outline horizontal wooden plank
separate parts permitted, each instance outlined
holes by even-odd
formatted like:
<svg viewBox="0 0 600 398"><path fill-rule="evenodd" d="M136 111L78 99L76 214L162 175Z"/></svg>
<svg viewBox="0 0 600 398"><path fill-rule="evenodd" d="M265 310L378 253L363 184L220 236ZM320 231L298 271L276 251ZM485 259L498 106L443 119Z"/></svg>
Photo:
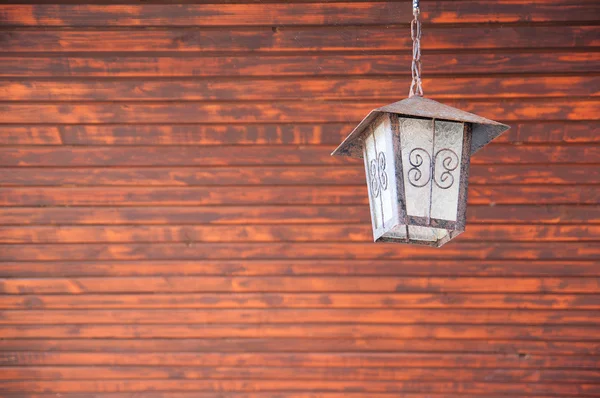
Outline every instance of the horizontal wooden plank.
<svg viewBox="0 0 600 398"><path fill-rule="evenodd" d="M210 205L336 205L368 205L366 186L283 186L273 187L265 186L251 187L239 186L221 187L131 187L85 187L81 188L61 187L25 187L0 188L0 206L132 206L149 205L154 206L177 205L193 206ZM477 186L469 187L469 205L499 205L535 204L539 205L558 204L585 204L594 205L599 202L600 193L596 186L571 186L568 190L559 185L551 186L527 186L511 185Z"/></svg>
<svg viewBox="0 0 600 398"><path fill-rule="evenodd" d="M338 145L355 126L351 124L332 123L319 125L293 124L255 125L192 125L188 124L164 125L70 125L52 126L48 125L26 126L0 125L0 145L59 145L71 145L229 145ZM528 123L521 122L511 123L511 129L495 139L493 143L557 143L589 143L600 142L600 123L592 121L544 122L533 121Z"/></svg>
<svg viewBox="0 0 600 398"><path fill-rule="evenodd" d="M430 310L422 309L412 310L318 309L287 309L201 310L158 310L87 310L49 311L45 310L7 311L0 312L0 325L8 325L93 324L113 324L132 325L155 324L258 324L262 325L273 324L317 323L328 324L336 323L359 324L473 324L533 325L576 325L587 326L600 324L595 311L576 311L572 309L567 311L549 310L545 311L485 310L448 310Z"/></svg>
<svg viewBox="0 0 600 398"><path fill-rule="evenodd" d="M304 224L308 222L312 224L370 223L370 215L368 207L362 205L338 206L229 206L215 207L211 206L179 207L30 207L0 207L0 225L154 225L177 224L181 225L200 224L226 225L267 224ZM467 232L476 223L487 224L524 224L529 225L600 224L600 206L555 205L547 206L535 205L504 205L500 206L478 205L469 205L467 218L468 222Z"/></svg>
<svg viewBox="0 0 600 398"><path fill-rule="evenodd" d="M137 79L133 80L60 80L56 81L40 80L0 80L0 94L4 100L21 101L208 101L262 100L268 98L275 100L299 100L308 97L318 100L385 100L395 101L398 92L406 89L407 81L395 78L347 78L296 79L244 79L176 80L172 79L158 80ZM435 78L422 79L431 99L482 98L579 97L600 95L600 77L594 76L586 77L573 76L563 77Z"/></svg>
<svg viewBox="0 0 600 398"><path fill-rule="evenodd" d="M338 166L305 166L292 168L283 166L262 167L182 167L174 168L152 167L145 168L135 167L106 168L102 167L87 168L56 168L40 167L0 168L0 185L5 187L12 186L157 186L260 185L287 185L291 183L301 185L360 185L365 183L365 173L363 164ZM482 165L474 164L469 171L469 185L504 184L518 185L525 184L600 184L600 166L576 164L570 165Z"/></svg>
<svg viewBox="0 0 600 398"><path fill-rule="evenodd" d="M0 145L26 145L30 144L37 145L60 145L63 143L61 139L59 130L55 127L43 126L0 126Z"/></svg>
<svg viewBox="0 0 600 398"><path fill-rule="evenodd" d="M433 250L428 247L393 244L379 244L355 242L349 243L328 243L149 243L127 244L56 244L2 245L0 261L42 261L65 260L84 260L92 258L96 260L169 260L232 259L268 259L296 258L301 259L335 259L358 260L381 259L443 259L448 258L461 259L570 260L597 260L600 255L600 246L587 242L556 242L549 246L546 242L524 243L502 243L488 242L482 243L458 242L441 250Z"/></svg>
<svg viewBox="0 0 600 398"><path fill-rule="evenodd" d="M152 242L291 242L372 242L373 236L370 223L359 225L304 225L292 224L288 225L194 226L177 225L171 226L70 226L0 227L0 243L121 243ZM579 241L600 241L600 225L559 225L555 226L543 225L470 225L465 233L458 237L456 241L493 241L497 242L514 241L556 242Z"/></svg>
<svg viewBox="0 0 600 398"><path fill-rule="evenodd" d="M5 295L0 302L0 308L5 309L123 309L196 309L203 308L210 309L275 308L369 308L380 309L403 308L454 309L462 308L495 309L514 309L595 310L600 309L600 294L515 294L418 293L356 294L328 293L296 293L292 294L262 293L146 294L138 294L101 295L89 295Z"/></svg>
<svg viewBox="0 0 600 398"><path fill-rule="evenodd" d="M527 261L469 260L438 260L434 262L425 260L404 260L400 268L395 260L371 260L350 262L343 260L311 260L285 259L281 260L207 260L185 261L181 260L167 261L101 261L87 260L83 261L35 262L5 262L0 265L0 277L21 278L55 277L118 276L124 277L139 276L195 276L206 275L217 276L221 275L234 276L296 276L334 275L357 276L426 276L513 277L535 276L552 277L600 276L600 271L594 261L559 261L553 262L529 260Z"/></svg>
<svg viewBox="0 0 600 398"><path fill-rule="evenodd" d="M392 368L440 368L458 366L465 369L509 368L538 369L554 368L579 369L597 369L600 359L596 356L571 357L567 356L521 356L514 354L482 354L468 353L462 354L428 353L299 353L292 355L288 353L224 353L206 352L201 355L191 352L163 353L127 353L127 354L108 352L104 353L54 352L1 352L0 363L7 365L30 365L37 366L60 365L146 366L227 366L250 367L254 366L275 367L284 367L289 366L310 368L327 366L329 368L350 367L373 368L385 367ZM330 341L335 345L335 340Z"/></svg>
<svg viewBox="0 0 600 398"><path fill-rule="evenodd" d="M366 27L351 26L347 27L316 27L306 28L282 27L274 31L271 27L248 29L201 29L173 28L150 30L126 29L103 30L79 28L75 29L52 29L34 30L26 28L0 32L0 38L5 52L120 52L241 52L251 53L264 52L355 51L374 49L378 51L404 51L412 48L412 41L406 26ZM480 27L429 27L424 43L428 50L438 50L519 48L556 48L591 47L600 45L598 26L503 26L491 28L485 25Z"/></svg>
<svg viewBox="0 0 600 398"><path fill-rule="evenodd" d="M363 160L330 155L336 146L286 146L276 147L265 145L252 146L208 146L112 147L72 147L66 146L48 147L0 147L0 166L17 167L66 167L70 169L78 166L97 167L129 166L133 167L188 166L302 166L303 168L294 169L288 168L288 173L301 172L305 166L354 166L357 170L363 166ZM600 145L503 145L488 145L471 158L471 165L521 165L540 164L545 166L549 163L590 164L598 164L600 157ZM294 182L292 175L286 186ZM178 171L171 169L174 174Z"/></svg>
<svg viewBox="0 0 600 398"><path fill-rule="evenodd" d="M379 75L405 75L408 83L411 59L410 50L405 53L368 55L370 54L345 55L327 54L301 56L297 55L271 55L223 56L216 57L207 55L195 56L191 54L185 57L153 56L132 56L128 54L121 56L98 54L94 56L71 55L67 57L59 55L50 57L26 55L20 56L8 55L0 57L0 76L19 77L150 77L179 77L254 76L258 77L340 75L360 76ZM516 51L495 53L476 52L460 54L438 53L429 48L423 55L423 62L427 67L426 78L435 75L480 74L487 76L496 73L538 73L549 70L553 73L597 73L596 65L600 60L600 52L573 52L568 50L545 52L520 52ZM404 37L407 31L403 31L398 37Z"/></svg>
<svg viewBox="0 0 600 398"><path fill-rule="evenodd" d="M169 123L175 120L180 123L244 123L251 122L268 123L281 122L285 123L308 122L348 122L361 120L370 110L383 105L382 103L354 102L343 103L328 101L306 101L302 102L250 103L207 103L203 102L167 103L102 103L70 104L0 103L0 110L3 114L3 123L27 124L34 120L39 123ZM502 119L509 122L515 120L597 120L600 102L594 100L552 99L545 100L529 99L505 100L470 101L464 100L444 101L449 105L493 119Z"/></svg>
<svg viewBox="0 0 600 398"><path fill-rule="evenodd" d="M412 293L430 292L441 293L550 293L599 293L600 278L589 277L551 278L530 277L508 278L496 277L492 278L480 277L476 278L462 277L401 277L387 276L383 281L381 277L355 276L271 276L249 277L232 276L136 277L109 277L24 279L14 278L0 280L0 294L41 294L150 293L182 293L223 292L227 293L260 292L282 293L287 292L322 292L329 293L340 292L373 293L383 292Z"/></svg>
<svg viewBox="0 0 600 398"><path fill-rule="evenodd" d="M365 393L347 392L320 392L313 394L306 392L277 392L277 398L362 398ZM223 398L223 392L204 392L196 391L192 392L170 391L163 392L155 391L150 392L148 391L143 394L149 398ZM55 398L57 393L27 393L29 392L11 393L6 392L3 396L5 398ZM263 393L259 392L253 393L245 392L241 393L231 392L227 392L227 398L272 398L272 393ZM504 398L507 396L483 394L485 395L460 393L458 394L444 394L444 398ZM85 393L86 398L130 398L131 393L108 393ZM82 398L81 393L68 393L62 392L60 397L69 398ZM397 398L398 393L377 393L377 398ZM421 398L423 394L417 393L402 393L403 398ZM549 396L536 394L530 398L555 398L555 396Z"/></svg>
<svg viewBox="0 0 600 398"><path fill-rule="evenodd" d="M599 341L600 326L560 326L482 325L447 324L443 325L351 324L306 324L268 324L259 325L249 324L210 324L178 324L108 325L74 324L50 325L20 325L0 326L0 332L4 338L142 338L198 338L255 337L271 338L311 336L317 338L374 338L385 337L392 338L471 339L500 340L513 339L555 341Z"/></svg>
<svg viewBox="0 0 600 398"><path fill-rule="evenodd" d="M308 393L315 391L344 392L349 389L358 390L364 393L396 393L413 392L417 389L425 393L445 393L450 392L473 393L488 393L492 388L494 392L509 394L558 394L562 397L597 397L600 392L600 385L593 384L521 383L481 382L462 382L448 381L444 382L414 381L360 381L304 380L300 383L293 380L288 381L274 380L254 380L250 383L245 380L161 380L103 380L102 385L102 392L123 392L170 391L174 390L185 391L244 392L259 392L304 391ZM7 392L45 392L49 391L68 392L84 392L97 391L99 382L86 380L68 381L49 381L0 381L0 389Z"/></svg>
<svg viewBox="0 0 600 398"><path fill-rule="evenodd" d="M277 398L362 398L365 393L349 392L320 392L312 394L305 392L277 392ZM163 392L153 391L144 393L146 397L153 398L223 398L223 392L202 392L196 391L192 392L170 391ZM6 398L55 398L57 393L7 393L3 395ZM253 393L245 392L241 393L231 392L227 392L227 398L271 398L273 393L263 393L259 392ZM462 393L455 394L451 393L445 393L444 398L505 398L505 395L473 394L466 395ZM86 397L103 398L130 398L131 393L90 393L86 393ZM377 398L396 398L399 394L397 393L377 393ZM69 398L81 398L81 393L66 393L62 392L60 397ZM402 398L421 398L423 394L417 393L403 393ZM555 396L541 395L537 394L534 396L528 396L532 398L555 398Z"/></svg>
<svg viewBox="0 0 600 398"><path fill-rule="evenodd" d="M26 351L32 354L40 352L83 352L93 355L97 353L142 353L187 352L199 354L209 352L225 352L248 353L252 352L319 353L349 353L360 352L365 354L378 352L391 353L429 352L446 353L481 353L518 356L523 359L529 358L533 355L550 356L556 355L581 356L600 355L600 342L556 342L509 340L488 341L470 340L409 340L381 338L373 339L316 339L312 338L282 339L245 338L241 339L191 339L180 338L176 339L0 339L0 352Z"/></svg>
<svg viewBox="0 0 600 398"><path fill-rule="evenodd" d="M387 368L331 368L263 367L221 367L217 368L197 367L178 367L174 376L175 369L167 367L133 367L103 366L85 367L66 366L62 367L3 367L0 380L72 380L164 379L258 379L319 380L406 381L412 380L445 381L470 381L516 383L593 383L600 378L600 370L571 370L567 371L545 369L534 372L524 369L423 369L415 368L409 369Z"/></svg>
<svg viewBox="0 0 600 398"><path fill-rule="evenodd" d="M406 2L344 2L340 3L236 4L180 4L176 5L154 4L113 5L71 4L37 4L1 5L0 12L4 25L11 26L136 26L182 26L205 27L231 26L300 25L337 25L386 24L408 23L408 18L398 18L406 12ZM468 1L443 1L426 5L421 12L422 20L427 23L493 23L595 21L594 14L600 12L596 3L584 3L567 0L556 1L548 0L536 2L536 7L523 7L528 3L518 0L503 0L495 2L485 2L474 4Z"/></svg>

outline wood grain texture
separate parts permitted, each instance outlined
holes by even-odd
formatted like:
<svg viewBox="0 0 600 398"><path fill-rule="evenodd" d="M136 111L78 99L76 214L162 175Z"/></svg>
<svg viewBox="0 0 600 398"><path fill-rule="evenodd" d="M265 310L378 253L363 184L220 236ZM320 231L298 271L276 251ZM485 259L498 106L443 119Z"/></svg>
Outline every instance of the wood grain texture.
<svg viewBox="0 0 600 398"><path fill-rule="evenodd" d="M447 354L431 353L301 353L291 356L287 353L230 353L208 352L203 354L180 352L132 353L126 355L110 352L102 353L92 356L84 352L48 352L31 355L27 352L7 352L0 353L0 360L7 365L20 361L28 365L94 365L127 366L131 365L160 366L238 366L242 364L249 366L293 366L310 368L327 366L331 368L352 367L377 368L381 367L424 368L460 366L467 369L474 368L486 369L505 368L544 369L548 368L585 369L597 370L598 358L593 356L587 356L580 359L567 356L554 356L542 355L525 357L513 354L492 355L479 353Z"/></svg>
<svg viewBox="0 0 600 398"><path fill-rule="evenodd" d="M222 167L253 166L288 166L288 174L296 172L290 166L313 166L352 165L359 169L363 162L359 159L330 156L335 146L316 146L290 145L275 147L264 145L251 146L221 146L217 147L189 146L148 147L144 146L130 147L71 147L67 146L53 147L0 147L0 166L17 167L64 167L71 168L81 166L89 167L140 166L152 167L167 166L174 172L173 167L190 166ZM472 158L472 164L521 165L528 167L532 164L562 163L577 164L600 164L600 145L568 145L560 146L549 144L541 145L490 145L485 147ZM343 180L339 183L349 184ZM291 181L286 185L293 185Z"/></svg>
<svg viewBox="0 0 600 398"><path fill-rule="evenodd" d="M284 186L272 187L268 186L192 187L86 187L79 188L65 187L23 187L0 188L0 206L102 206L177 206L232 205L236 206L253 205L367 205L368 201L365 186ZM468 204L477 205L517 205L526 204L553 205L574 204L597 205L600 193L596 185L577 185L566 189L560 185L552 186L500 186L470 186Z"/></svg>
<svg viewBox="0 0 600 398"><path fill-rule="evenodd" d="M198 26L202 27L283 25L287 26L302 25L330 25L399 24L399 15L406 11L405 2L341 2L339 3L275 4L181 4L175 7L160 4L124 5L49 5L45 4L27 5L4 5L0 7L0 14L5 25L16 26L99 26ZM536 7L518 13L519 8L529 3L519 0L504 0L474 4L468 1L444 1L423 5L422 18L425 23L514 23L522 22L595 21L594 14L600 11L596 2L585 4L568 0L546 0L536 2Z"/></svg>
<svg viewBox="0 0 600 398"><path fill-rule="evenodd" d="M32 367L28 368L10 367L3 368L2 380L25 380L32 379L51 380L56 379L69 380L110 379L114 380L123 379L233 379L240 378L253 380L272 379L281 376L288 380L312 380L407 381L411 380L428 381L440 380L475 381L491 381L488 370L466 369L459 372L449 369L410 369L376 368L367 369L353 368L343 368L331 369L327 368L261 367L246 368L232 367L223 367L216 369L197 367L181 367L176 374L167 367L121 367L117 366L91 367L66 367ZM592 383L600 376L600 372L592 370L571 370L567 373L559 370L543 370L535 373L522 369L507 369L496 372L492 380L496 382L517 383L521 382Z"/></svg>
<svg viewBox="0 0 600 398"><path fill-rule="evenodd" d="M297 100L309 97L322 100L396 100L396 94L406 87L406 79L373 78L346 78L305 79L299 78L281 80L265 79L239 80L233 81L229 79L176 80L172 78L163 80L147 80L138 78L125 80L60 80L56 81L38 80L0 80L0 96L16 101L213 101L233 101L237 100L256 101L268 98L275 100ZM540 77L524 78L520 77L480 78L423 79L423 83L428 89L428 96L434 99L477 98L491 98L566 97L571 96L594 97L600 96L600 77Z"/></svg>
<svg viewBox="0 0 600 398"><path fill-rule="evenodd" d="M199 355L209 352L228 352L249 353L253 352L276 353L305 353L309 352L330 353L400 353L404 352L473 353L492 354L509 356L527 353L522 359L529 359L531 355L572 357L582 355L598 355L600 342L551 342L518 340L514 341L442 340L399 340L385 338L371 339L267 339L257 338L217 339L181 339L5 339L0 341L0 352L28 352L32 354L42 351L50 351L55 353L74 352L93 354L91 353L148 353L187 352ZM14 359L4 358L7 363L5 369L9 363L14 363ZM21 370L28 371L22 366Z"/></svg>
<svg viewBox="0 0 600 398"><path fill-rule="evenodd" d="M212 103L198 102L156 103L110 103L78 104L66 103L62 104L50 103L0 103L0 109L5 123L29 123L33 120L39 123L66 123L70 124L87 123L99 124L112 123L167 123L173 120L183 123L271 123L282 122L287 123L304 122L308 123L333 122L358 122L371 110L386 104L379 102L352 102L344 103L328 101L318 102L307 102ZM445 101L446 104L493 119L502 119L506 121L521 120L598 120L600 101L583 99L579 100L552 99L548 100L525 100L493 100L468 102L463 100Z"/></svg>
<svg viewBox="0 0 600 398"><path fill-rule="evenodd" d="M0 396L8 398L346 398L508 398L600 397L600 106L598 2L590 0L490 1L450 0L422 2L424 86L427 97L508 124L513 128L471 158L467 231L442 249L371 243L370 220L362 161L330 157L330 153L371 109L404 98L411 78L410 1L239 1L125 2L63 0L54 4L29 0L0 6L0 286Z"/></svg>
<svg viewBox="0 0 600 398"><path fill-rule="evenodd" d="M176 125L160 124L147 125L143 124L99 125L82 124L72 125L46 125L26 126L0 125L0 145L57 145L90 146L121 145L132 146L141 145L164 146L174 145L178 146L193 145L197 146L242 145L338 145L355 126L347 123L307 124L269 124L223 125L181 124ZM511 129L496 139L491 143L536 144L583 144L600 142L600 124L596 121L586 121L582 122L570 121L557 122L531 121L511 123Z"/></svg>
<svg viewBox="0 0 600 398"><path fill-rule="evenodd" d="M353 292L357 293L398 292L444 292L455 293L459 292L498 293L594 293L600 278L589 277L553 278L530 278L522 277L517 280L510 278L471 278L465 277L458 279L437 277L398 277L388 276L384 282L375 277L361 276L360 278L349 276L322 277L316 276L264 276L258 277L206 276L198 277L188 276L184 277L170 276L171 277L83 278L7 279L0 281L0 294L50 294L143 293L154 293L249 292Z"/></svg>
<svg viewBox="0 0 600 398"><path fill-rule="evenodd" d="M252 338L214 339L191 339L181 338L179 339L5 339L0 341L0 352L28 352L32 354L42 351L50 351L55 353L74 352L93 354L94 353L148 353L189 352L198 355L209 352L268 353L305 353L309 352L330 353L405 353L409 352L468 353L475 353L519 356L523 359L530 359L531 355L572 357L581 355L586 356L598 355L600 348L600 342L573 342L510 340L483 341L473 340L456 340L440 339L436 340L418 339L405 340L384 338L372 339L322 339L292 338L274 339ZM4 357L7 363L14 363L14 359ZM576 358L571 358L571 363L575 363ZM21 367L21 370L26 372L27 368ZM405 366L403 371L410 371ZM236 367L241 371L243 367Z"/></svg>
<svg viewBox="0 0 600 398"><path fill-rule="evenodd" d="M505 243L483 243L461 242L443 251L432 251L419 247L405 247L392 244L375 245L361 242L345 243L320 242L316 243L247 243L229 242L209 243L188 242L182 243L90 244L29 244L25 246L16 244L4 244L0 253L0 261L24 261L83 260L92 258L99 260L126 260L221 259L232 258L233 251L236 259L278 259L282 258L363 260L385 258L400 260L409 259L442 259L452 256L458 259L504 259L525 260L529 259L554 260L595 260L600 252L600 245L588 242L562 242L549 245L545 242Z"/></svg>
<svg viewBox="0 0 600 398"><path fill-rule="evenodd" d="M108 168L104 167L64 168L30 167L6 168L0 170L0 186L158 186L180 186L287 185L292 181L299 185L362 185L365 180L363 165L323 166L305 166L292 168L285 166L259 167L179 167L175 168L161 167L128 167ZM470 169L469 181L471 185L506 184L514 185L535 184L600 184L600 166L573 164L565 165L474 165Z"/></svg>
<svg viewBox="0 0 600 398"><path fill-rule="evenodd" d="M271 27L250 29L245 28L222 30L194 28L190 29L176 28L149 30L128 29L102 30L102 40L98 40L98 32L94 29L49 29L37 30L13 28L10 32L0 31L0 41L7 52L152 52L223 52L258 53L282 52L337 51L356 52L373 49L380 51L404 51L412 49L412 42L406 26L383 26L371 27L318 27L304 28L284 27L274 31ZM586 47L597 47L600 43L599 35L600 29L596 26L505 26L491 30L486 27L463 27L459 28L437 27L428 30L426 46L431 50L443 50L525 48L531 49L543 47L557 48Z"/></svg>
<svg viewBox="0 0 600 398"><path fill-rule="evenodd" d="M315 393L305 392L299 393L298 392L277 392L278 397L287 398L311 397L312 398L358 398L364 396L364 393L348 392L336 393L338 392L321 392ZM148 393L147 397L156 398L172 397L177 398L219 398L223 397L223 392L175 392L171 391L167 392L153 392ZM54 398L56 394L40 393L8 393L4 395L8 398ZM266 398L272 396L272 393L250 393L246 392L242 393L231 392L226 395L232 398ZM448 398L505 398L501 395L477 394L456 394L448 395L443 395ZM111 398L126 398L132 393L103 393L99 394L94 394L94 397ZM377 393L377 396L383 398L396 398L398 393ZM81 398L81 393L61 393L62 396L68 398ZM420 394L408 393L403 393L403 397L408 398L419 398ZM534 398L554 398L555 396L542 395L536 394Z"/></svg>
<svg viewBox="0 0 600 398"><path fill-rule="evenodd" d="M354 325L350 328L343 324L306 324L264 324L259 325L247 324L170 324L102 325L88 324L82 325L72 324L50 325L12 325L0 326L1 334L7 338L54 338L65 336L76 338L176 338L184 337L195 338L217 338L242 337L283 338L307 336L332 339L341 338L378 338L382 337L403 338L458 339L501 340L514 339L556 341L572 340L585 341L597 341L600 326L554 326L492 325L465 325L461 324L427 325L367 324Z"/></svg>
<svg viewBox="0 0 600 398"><path fill-rule="evenodd" d="M582 326L599 325L592 319L595 311L578 311L571 309L567 311L545 310L525 311L503 310L452 310L448 309L440 310L413 309L409 310L323 309L269 309L227 310L157 310L68 310L46 311L42 310L10 311L3 311L0 325L13 325L26 324L37 325L70 324L166 324L170 323L185 324L283 324L308 323L328 324L333 323L350 323L357 319L366 324L470 324L547 325L563 325Z"/></svg>
<svg viewBox="0 0 600 398"><path fill-rule="evenodd" d="M0 227L0 244L9 243L119 243L152 242L310 242L318 241L347 242L372 242L372 232L370 224L365 223L361 225L304 225L292 224L288 225L200 226L179 225L161 226L70 226ZM534 241L587 241L598 242L600 238L600 225L562 225L554 226L490 225L471 225L467 231L457 239L461 241Z"/></svg>
<svg viewBox="0 0 600 398"><path fill-rule="evenodd" d="M56 295L3 295L2 309L14 310L97 309L184 309L297 308L378 308L382 309L401 308L434 309L516 309L546 310L550 309L563 310L600 310L600 294L512 294L420 293L354 294L332 293L316 293L272 294L258 293L145 294L114 294Z"/></svg>
<svg viewBox="0 0 600 398"><path fill-rule="evenodd" d="M412 392L415 388L428 393L442 393L449 388L457 388L459 385L461 390L467 393L486 393L488 386L502 393L515 394L524 392L530 394L558 393L565 397L591 397L596 396L600 389L597 384L588 384L582 383L577 385L561 384L538 384L520 383L512 384L492 382L486 383L480 383L474 382L462 383L452 381L444 382L409 382L405 381L385 382L347 381L302 381L296 391L318 391L343 392L348 389L357 389L364 393L377 393L381 392L394 393ZM262 392L268 392L272 393L295 388L297 381L285 381L257 380L250 383L244 380L215 381L211 380L129 380L105 381L103 385L106 392L140 392L148 390L170 391L174 389L188 391ZM0 381L0 387L3 391L16 392L26 390L40 392L44 392L49 389L67 392L88 392L96 386L95 381L79 381L11 381Z"/></svg>
<svg viewBox="0 0 600 398"><path fill-rule="evenodd" d="M164 206L89 207L0 207L0 215L4 225L157 225L177 224L181 225L198 224L230 225L261 224L305 224L308 220L312 224L369 223L370 219L369 211L361 205L303 206L279 206L253 205L247 206L200 207ZM530 225L587 224L591 225L600 224L600 206L594 205L508 205L492 206L488 205L470 205L468 216L469 226L479 223L492 224Z"/></svg>
<svg viewBox="0 0 600 398"><path fill-rule="evenodd" d="M551 263L540 260L517 261L513 260L440 260L435 262L424 260L408 260L402 262L402 267L398 267L395 260L361 260L349 262L342 260L293 260L207 260L185 261L180 260L120 261L76 261L68 260L42 263L34 262L5 262L0 269L0 276L7 278L81 277L96 276L112 277L149 276L275 276L333 276L427 276L434 275L470 277L519 277L534 276L555 277L600 276L600 271L593 261L577 260L564 260Z"/></svg>
<svg viewBox="0 0 600 398"><path fill-rule="evenodd" d="M100 53L90 56L75 54L67 56L57 53L50 57L38 54L23 56L6 55L0 58L0 76L11 77L164 77L206 77L243 76L266 77L291 76L299 77L341 75L359 77L373 75L401 75L409 82L411 53L399 52L395 54L363 54L339 55L331 52L318 55L234 55L180 54L147 56L126 54L117 56ZM573 52L568 49L545 50L532 52L509 51L495 52L468 52L459 54L437 53L429 48L422 58L427 67L426 79L433 75L479 74L485 77L493 73L540 73L540 69L554 73L576 74L598 72L595 66L600 60L599 52Z"/></svg>

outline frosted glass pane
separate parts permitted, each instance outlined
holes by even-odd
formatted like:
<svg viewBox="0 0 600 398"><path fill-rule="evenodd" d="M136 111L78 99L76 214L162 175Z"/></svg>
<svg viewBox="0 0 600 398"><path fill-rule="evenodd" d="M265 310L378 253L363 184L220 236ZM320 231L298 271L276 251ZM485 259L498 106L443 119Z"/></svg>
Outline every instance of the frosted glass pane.
<svg viewBox="0 0 600 398"><path fill-rule="evenodd" d="M392 220L395 213L395 207L397 202L395 182L394 161L394 156L390 121L389 117L380 118L380 122L376 127L374 132L375 142L375 148L377 152L377 163L376 161L377 177L381 193L380 196L382 204L382 215L384 223L384 227L388 227L393 224Z"/></svg>
<svg viewBox="0 0 600 398"><path fill-rule="evenodd" d="M377 176L377 169L376 165L377 159L375 145L374 135L370 134L365 140L364 147L364 157L367 182L369 186L369 199L371 210L372 223L375 228L380 228L383 224L382 209L380 197L380 191L379 182Z"/></svg>
<svg viewBox="0 0 600 398"><path fill-rule="evenodd" d="M432 120L428 120L400 118L400 127L401 150L407 214L412 216L429 217L430 208L431 184L431 158L433 150L433 124Z"/></svg>
<svg viewBox="0 0 600 398"><path fill-rule="evenodd" d="M447 231L443 229L429 227L415 226L409 226L408 229L409 233L409 237L411 240L415 240L435 242L439 240L448 235Z"/></svg>
<svg viewBox="0 0 600 398"><path fill-rule="evenodd" d="M383 235L383 236L388 238L405 239L407 238L407 226L405 225L397 225L388 232Z"/></svg>
<svg viewBox="0 0 600 398"><path fill-rule="evenodd" d="M431 213L430 217L447 220L456 221L458 205L461 167L464 127L462 123L439 121L435 121L435 127L434 150L434 183L432 189L432 198Z"/></svg>

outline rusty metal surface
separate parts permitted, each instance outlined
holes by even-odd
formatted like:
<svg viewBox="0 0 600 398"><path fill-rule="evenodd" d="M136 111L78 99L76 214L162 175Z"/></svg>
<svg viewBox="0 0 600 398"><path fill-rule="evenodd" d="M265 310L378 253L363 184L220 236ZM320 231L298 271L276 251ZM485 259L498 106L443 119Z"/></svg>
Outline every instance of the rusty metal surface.
<svg viewBox="0 0 600 398"><path fill-rule="evenodd" d="M372 110L332 153L332 155L362 158L362 137L366 127L371 124L376 117L385 112L405 116L464 122L472 124L472 136L471 153L472 155L492 140L510 128L506 125L480 116L451 107L430 99L418 96L415 96Z"/></svg>

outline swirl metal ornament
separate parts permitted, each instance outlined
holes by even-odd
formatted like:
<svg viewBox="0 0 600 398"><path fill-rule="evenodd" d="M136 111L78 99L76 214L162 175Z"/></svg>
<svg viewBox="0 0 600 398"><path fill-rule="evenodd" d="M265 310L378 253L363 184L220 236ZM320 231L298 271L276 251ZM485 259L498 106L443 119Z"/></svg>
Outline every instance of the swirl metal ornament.
<svg viewBox="0 0 600 398"><path fill-rule="evenodd" d="M460 162L458 156L453 150L446 148L439 150L434 157L434 162L432 166L430 154L424 148L414 148L409 155L409 162L412 167L407 171L408 180L411 185L418 188L426 186L432 179L437 186L442 189L448 189L453 186L455 179L452 172L458 168ZM435 172L440 166L443 170L438 178ZM425 179L423 175L423 169L428 170L429 174ZM425 157L429 161L425 164Z"/></svg>
<svg viewBox="0 0 600 398"><path fill-rule="evenodd" d="M371 160L370 164L370 168L371 192L376 199L380 194L382 190L387 190L388 184L388 177L386 171L386 161L384 152L379 152L376 159Z"/></svg>
<svg viewBox="0 0 600 398"><path fill-rule="evenodd" d="M438 151L435 155L435 164L434 169L437 169L438 164L440 164L444 171L440 174L439 178L434 175L434 181L437 186L442 189L449 189L454 183L454 177L451 172L457 169L459 165L459 159L457 154L450 149L446 148Z"/></svg>
<svg viewBox="0 0 600 398"><path fill-rule="evenodd" d="M408 171L408 180L411 185L415 187L423 187L427 185L431 178L431 174L427 175L427 178L423 178L423 173L421 167L424 162L424 156L426 156L428 163L426 167L423 167L430 171L431 165L431 158L429 154L425 149L421 148L415 148L410 152L409 157L409 162L412 167Z"/></svg>

